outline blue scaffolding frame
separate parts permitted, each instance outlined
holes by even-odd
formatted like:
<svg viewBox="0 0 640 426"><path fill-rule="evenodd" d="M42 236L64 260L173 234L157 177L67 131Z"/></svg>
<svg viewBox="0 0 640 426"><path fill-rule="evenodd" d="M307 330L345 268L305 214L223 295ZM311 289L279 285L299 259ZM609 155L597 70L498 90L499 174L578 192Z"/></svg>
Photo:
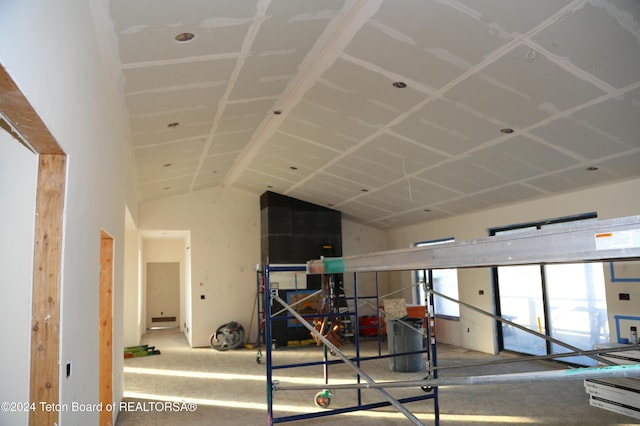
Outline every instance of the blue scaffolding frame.
<svg viewBox="0 0 640 426"><path fill-rule="evenodd" d="M428 358L428 376L424 379L437 379L437 358L435 328L435 316L433 312L433 294L428 293L427 304L427 345L420 351L396 353L389 355L382 355L382 340L380 325L378 320L378 355L362 357L360 350L359 315L359 300L374 299L379 318L380 301L377 271L375 277L375 294L363 296L358 294L358 285L357 272L353 272L353 291L351 296L345 298L353 302L353 310L343 310L339 313L304 315L296 314L278 295L278 288L270 288L270 272L295 272L306 271L306 266L284 266L265 264L257 274L258 295L262 295L262 308L258 303L258 363L261 359L260 344L260 334L264 327L266 361L267 424L270 426L274 424L335 415L351 412L374 409L393 405L417 425L423 424L401 404L429 400L433 400L435 425L439 426L438 388L425 386L416 389L422 392L415 396L396 399L387 393L382 387L376 388L388 400L378 402L362 404L362 388L353 388L357 393L357 403L351 406L303 414L283 416L274 415L274 397L277 383L273 379L274 370L322 365L325 383L329 389L329 366L341 363L349 364L356 372L356 382L360 385L362 378L369 383L374 383L360 367L366 361L398 356L426 353ZM322 361L290 364L274 364L272 341L272 322L296 319L306 324L305 326L311 330L309 320L324 317L336 317L350 317L354 325L353 334L355 349L355 357L348 358L338 349L320 335L318 337L324 344L323 357ZM283 316L272 317L272 309L274 300L282 304L289 313ZM328 360L328 348L341 358L338 360Z"/></svg>

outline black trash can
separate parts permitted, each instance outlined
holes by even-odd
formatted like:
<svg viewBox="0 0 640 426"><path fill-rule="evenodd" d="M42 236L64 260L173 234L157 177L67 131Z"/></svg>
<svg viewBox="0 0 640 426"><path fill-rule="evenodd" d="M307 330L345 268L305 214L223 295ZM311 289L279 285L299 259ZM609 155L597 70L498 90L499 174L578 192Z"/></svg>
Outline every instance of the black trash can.
<svg viewBox="0 0 640 426"><path fill-rule="evenodd" d="M390 320L387 324L388 349L390 355L399 354L410 352L419 352L417 353L402 355L396 355L389 358L390 370L400 372L415 372L423 370L423 343L424 339L422 333L423 319L417 318L404 318L400 320Z"/></svg>

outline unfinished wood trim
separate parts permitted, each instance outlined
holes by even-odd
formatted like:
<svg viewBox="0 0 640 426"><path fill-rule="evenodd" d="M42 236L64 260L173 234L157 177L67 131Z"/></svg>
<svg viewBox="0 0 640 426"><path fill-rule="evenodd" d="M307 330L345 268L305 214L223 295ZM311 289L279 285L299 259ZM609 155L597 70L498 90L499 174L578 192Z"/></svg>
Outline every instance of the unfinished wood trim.
<svg viewBox="0 0 640 426"><path fill-rule="evenodd" d="M60 301L61 272L62 262L62 241L64 198L66 179L66 155L40 117L1 63L0 66L0 112L19 133L39 156L34 233L33 283L30 364L30 401L35 410L29 412L29 425L34 426L53 425L58 424L58 410L43 410L43 404L59 404Z"/></svg>
<svg viewBox="0 0 640 426"><path fill-rule="evenodd" d="M64 152L29 102L3 66L0 63L0 111L28 142L35 151L40 154L51 154L64 155Z"/></svg>
<svg viewBox="0 0 640 426"><path fill-rule="evenodd" d="M30 400L36 410L30 412L29 422L31 426L54 425L58 423L58 410L43 410L43 404L59 404L60 294L62 254L62 230L66 169L66 156L45 154L39 156L39 166L37 184L35 230L31 345Z"/></svg>
<svg viewBox="0 0 640 426"><path fill-rule="evenodd" d="M113 403L113 389L112 380L113 376L112 372L113 368L113 245L114 247L113 238L104 231L101 231L100 260L100 287L99 328L99 400L103 407ZM99 413L99 424L102 426L113 426L112 411L104 409Z"/></svg>

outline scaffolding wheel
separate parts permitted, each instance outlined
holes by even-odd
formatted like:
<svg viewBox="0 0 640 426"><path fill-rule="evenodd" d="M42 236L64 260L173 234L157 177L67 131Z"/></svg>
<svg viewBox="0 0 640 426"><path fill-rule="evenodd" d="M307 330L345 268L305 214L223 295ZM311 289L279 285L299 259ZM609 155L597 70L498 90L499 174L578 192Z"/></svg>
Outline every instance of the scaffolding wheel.
<svg viewBox="0 0 640 426"><path fill-rule="evenodd" d="M432 392L434 388L431 386L421 386L422 391L426 392L427 393ZM431 380L432 378L430 375L426 377L422 380Z"/></svg>
<svg viewBox="0 0 640 426"><path fill-rule="evenodd" d="M262 355L260 350L258 350L256 356L256 362L257 364L261 364L261 361Z"/></svg>
<svg viewBox="0 0 640 426"><path fill-rule="evenodd" d="M315 405L321 408L328 408L330 404L331 399L333 395L329 390L325 389L316 394L314 399Z"/></svg>

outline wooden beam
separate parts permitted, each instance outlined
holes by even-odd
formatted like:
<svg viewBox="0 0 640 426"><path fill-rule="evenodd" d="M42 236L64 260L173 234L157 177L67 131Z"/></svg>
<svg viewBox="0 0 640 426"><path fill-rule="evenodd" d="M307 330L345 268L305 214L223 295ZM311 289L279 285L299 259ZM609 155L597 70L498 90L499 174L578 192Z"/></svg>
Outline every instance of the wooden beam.
<svg viewBox="0 0 640 426"><path fill-rule="evenodd" d="M100 297L99 320L99 399L103 407L113 403L113 388L112 384L113 356L113 238L104 231L101 231L100 264ZM113 423L111 410L102 409L99 415L99 424L102 426L112 426Z"/></svg>
<svg viewBox="0 0 640 426"><path fill-rule="evenodd" d="M47 410L46 404L55 404L48 407L53 408L59 403L60 297L62 254L62 234L64 199L66 180L66 155L38 114L9 74L4 66L0 63L0 112L13 128L24 138L26 143L39 155L39 165L37 183L33 273L32 310L30 364L30 401L36 411L30 411L29 422L31 426L52 426L58 424L58 409Z"/></svg>
<svg viewBox="0 0 640 426"><path fill-rule="evenodd" d="M32 148L39 154L51 154L64 155L64 152L42 121L40 117L8 73L6 69L0 63L0 111L15 128L27 141Z"/></svg>
<svg viewBox="0 0 640 426"><path fill-rule="evenodd" d="M40 155L37 185L35 231L33 290L32 306L30 400L35 408L30 414L30 425L37 426L58 424L58 409L47 410L45 404L59 404L60 293L62 254L62 230L66 169L66 155Z"/></svg>

